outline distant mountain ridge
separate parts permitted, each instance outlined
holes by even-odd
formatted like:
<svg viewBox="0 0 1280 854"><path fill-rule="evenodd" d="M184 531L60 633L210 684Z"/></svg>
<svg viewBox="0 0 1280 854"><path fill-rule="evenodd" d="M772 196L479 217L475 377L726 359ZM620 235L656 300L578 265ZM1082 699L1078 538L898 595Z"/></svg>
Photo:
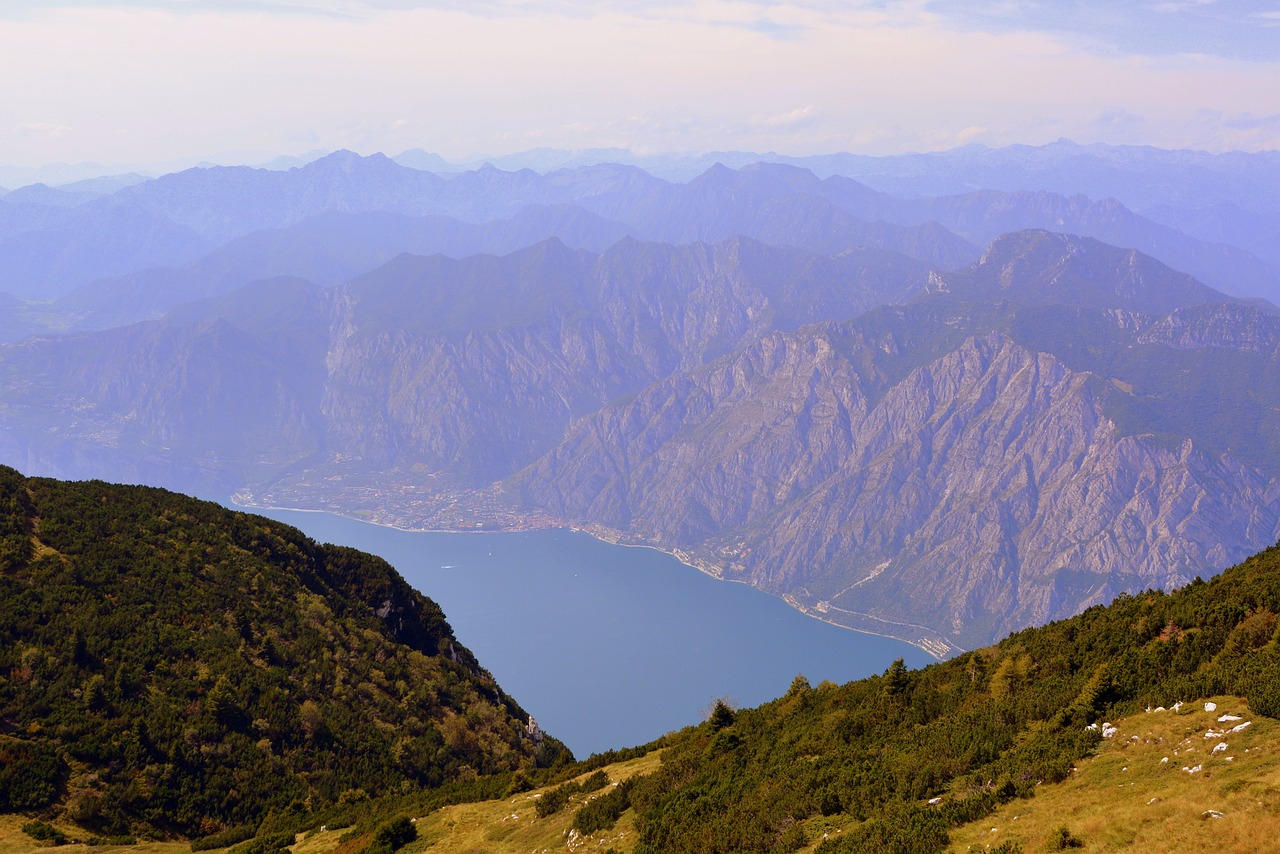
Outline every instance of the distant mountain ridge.
<svg viewBox="0 0 1280 854"><path fill-rule="evenodd" d="M64 308L74 326L88 305L113 301L113 277L146 283L148 293L173 295L158 310L209 294L208 276L189 277L188 269L223 265L220 288L228 289L276 275L309 276L316 263L300 253L311 225L290 233L311 218L348 214L356 227L320 253L364 265L344 271L348 276L371 269L388 251L426 251L420 233L399 226L383 236L359 232L358 216L449 217L477 227L510 219L506 232L487 239L458 224L451 227L460 241L449 254L462 255L481 250L507 252L554 234L584 248L601 249L606 234L662 242L717 242L736 235L828 253L869 246L900 251L946 271L975 259L977 246L1007 231L1038 227L1090 236L1152 254L1218 288L1239 295L1280 296L1278 268L1241 247L1198 240L1137 215L1115 201L1039 192L982 192L932 199L896 199L841 175L821 179L802 168L773 163L750 164L736 170L716 164L683 185L658 179L635 167L607 163L539 174L532 171L504 172L491 166L445 177L399 165L387 157L337 152L288 171L227 167L195 169L123 187L110 194L29 188L0 197L0 268L8 276L0 289L30 300L57 299L76 289L103 290L101 297L79 296ZM275 241L275 259L259 254ZM1269 245L1255 232L1248 246ZM566 213L581 208L577 224ZM588 213L611 224L586 220Z"/></svg>

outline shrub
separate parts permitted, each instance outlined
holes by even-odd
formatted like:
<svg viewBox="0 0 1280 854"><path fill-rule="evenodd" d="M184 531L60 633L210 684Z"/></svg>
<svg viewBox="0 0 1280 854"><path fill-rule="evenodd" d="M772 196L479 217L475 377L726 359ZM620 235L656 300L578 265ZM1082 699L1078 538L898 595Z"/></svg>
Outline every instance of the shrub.
<svg viewBox="0 0 1280 854"><path fill-rule="evenodd" d="M583 834L591 834L601 830L612 829L621 815L631 806L630 793L634 783L634 778L615 787L610 791L584 804L578 811L573 821L573 827Z"/></svg>
<svg viewBox="0 0 1280 854"><path fill-rule="evenodd" d="M1067 827L1062 826L1050 837L1045 846L1047 851L1061 851L1070 848L1080 848L1084 847L1084 842L1078 838L1072 835Z"/></svg>
<svg viewBox="0 0 1280 854"><path fill-rule="evenodd" d="M287 849L290 845L294 844L295 836L291 831L260 836L238 844L231 849L230 854L274 854Z"/></svg>
<svg viewBox="0 0 1280 854"><path fill-rule="evenodd" d="M564 784L543 794L537 801L535 807L538 818L545 818L556 813L567 804L570 794L578 789L573 784Z"/></svg>
<svg viewBox="0 0 1280 854"><path fill-rule="evenodd" d="M391 854L411 842L417 839L418 835L416 828L409 818L401 816L382 826L375 834L372 842L367 850L368 854Z"/></svg>
<svg viewBox="0 0 1280 854"><path fill-rule="evenodd" d="M192 840L191 845L192 852L224 848L253 838L256 830L251 826L232 827L227 830L200 838Z"/></svg>
<svg viewBox="0 0 1280 854"><path fill-rule="evenodd" d="M24 824L21 829L29 836L37 840L49 842L56 846L66 844L68 840L64 833L51 825L41 821L32 821Z"/></svg>

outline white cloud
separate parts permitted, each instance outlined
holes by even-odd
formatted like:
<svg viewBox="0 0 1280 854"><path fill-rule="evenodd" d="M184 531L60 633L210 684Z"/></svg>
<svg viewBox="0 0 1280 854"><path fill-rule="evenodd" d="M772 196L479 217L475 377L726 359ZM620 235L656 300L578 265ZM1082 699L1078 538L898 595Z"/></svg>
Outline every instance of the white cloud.
<svg viewBox="0 0 1280 854"><path fill-rule="evenodd" d="M771 128L792 128L811 124L820 112L814 105L810 104L784 113L772 115L761 120L760 125Z"/></svg>
<svg viewBox="0 0 1280 854"><path fill-rule="evenodd" d="M28 137L49 138L55 139L68 133L72 130L69 126L45 122L31 122L17 125L15 129L17 133Z"/></svg>

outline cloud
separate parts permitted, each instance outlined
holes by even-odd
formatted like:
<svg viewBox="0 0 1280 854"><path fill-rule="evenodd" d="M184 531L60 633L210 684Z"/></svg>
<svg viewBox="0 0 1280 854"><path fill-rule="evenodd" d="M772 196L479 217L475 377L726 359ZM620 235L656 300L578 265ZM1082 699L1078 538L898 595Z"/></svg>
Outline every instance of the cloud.
<svg viewBox="0 0 1280 854"><path fill-rule="evenodd" d="M784 113L772 115L761 120L759 124L764 127L773 128L794 128L801 127L811 124L818 116L820 112L814 105L810 104Z"/></svg>

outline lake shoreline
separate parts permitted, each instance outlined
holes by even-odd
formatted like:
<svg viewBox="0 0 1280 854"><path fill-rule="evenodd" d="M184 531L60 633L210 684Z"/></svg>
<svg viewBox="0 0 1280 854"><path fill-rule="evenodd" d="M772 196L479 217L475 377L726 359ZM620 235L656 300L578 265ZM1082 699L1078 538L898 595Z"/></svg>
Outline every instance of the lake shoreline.
<svg viewBox="0 0 1280 854"><path fill-rule="evenodd" d="M580 526L561 521L534 522L518 528L465 528L407 527L365 518L331 509L303 508L244 502L233 497L227 500L235 507L249 513L256 510L322 514L405 533L473 535L478 534L518 534L532 531L565 530L583 534L599 542L621 547L650 550L670 557L682 564L718 581L739 584L783 602L806 617L844 630L907 643L939 661L964 651L945 641L895 634L847 625L831 619L815 608L802 604L790 594L775 596L746 581L727 577L710 564L702 565L701 561L684 551L646 543L624 542L622 532L602 526ZM869 621L879 621L870 615L844 612Z"/></svg>
<svg viewBox="0 0 1280 854"><path fill-rule="evenodd" d="M386 559L412 587L438 603L459 638L505 690L578 755L642 743L700 720L718 697L749 707L777 699L800 673L816 685L825 680L839 684L883 673L894 659L902 658L912 667L925 667L935 659L919 648L884 634L858 631L809 617L789 604L746 584L722 585L714 575L691 571L678 557L649 546L620 551L615 544L570 526L545 526L534 531L485 530L510 536L443 537L442 533L476 533L471 530L425 531L402 525L381 524L329 510L258 506L236 501L235 506L293 526L316 541L356 548Z"/></svg>

